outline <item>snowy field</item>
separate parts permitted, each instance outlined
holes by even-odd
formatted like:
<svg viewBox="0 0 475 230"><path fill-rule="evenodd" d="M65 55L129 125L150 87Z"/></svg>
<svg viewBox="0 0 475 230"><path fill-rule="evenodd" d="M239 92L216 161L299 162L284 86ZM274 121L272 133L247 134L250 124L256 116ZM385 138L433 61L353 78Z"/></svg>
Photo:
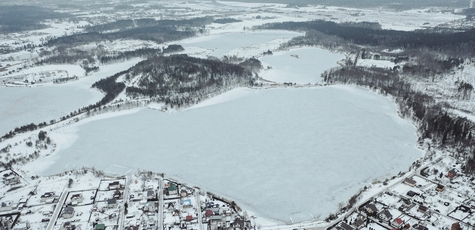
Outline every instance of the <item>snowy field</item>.
<svg viewBox="0 0 475 230"><path fill-rule="evenodd" d="M301 48L288 51L275 53L271 56L267 56L260 59L265 69L269 66L272 69L265 70L260 73L260 77L269 80L277 82L292 82L300 84L315 83L322 83L321 73L333 66L337 66L337 62L345 58L345 56L341 54L336 54L326 50L308 47L306 48Z"/></svg>
<svg viewBox="0 0 475 230"><path fill-rule="evenodd" d="M145 169L155 171L227 197L260 216L288 223L290 215L297 222L325 216L337 209L338 203L346 201L361 188L376 179L396 174L401 171L406 171L408 166L423 154L417 148L415 129L413 125L397 116L394 103L389 99L361 89L343 86L333 86L309 89L281 89L263 90L237 89L212 99L199 106L178 113L164 113L149 109L135 110L127 115L110 117L101 115L104 119L93 118L56 131L53 135L61 150L58 154L43 158L23 168L34 174L48 175L83 166L105 169L111 165L120 165L133 169ZM45 165L51 165L42 172L38 169Z"/></svg>

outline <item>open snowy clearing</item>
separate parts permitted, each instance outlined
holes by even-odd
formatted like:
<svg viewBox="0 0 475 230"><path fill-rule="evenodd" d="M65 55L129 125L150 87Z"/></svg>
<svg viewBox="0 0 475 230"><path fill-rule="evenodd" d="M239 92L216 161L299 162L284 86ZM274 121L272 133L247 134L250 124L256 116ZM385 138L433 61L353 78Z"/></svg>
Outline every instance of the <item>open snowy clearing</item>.
<svg viewBox="0 0 475 230"><path fill-rule="evenodd" d="M324 216L337 209L338 203L346 201L359 189L376 179L396 174L407 169L410 164L423 154L416 148L415 126L397 116L394 103L388 99L367 91L350 87L336 86L310 89L284 89L262 90L239 89L214 98L206 106L175 113L163 113L152 110L135 110L128 115L105 119L84 120L69 127L57 130L53 134L64 138L52 138L59 144L60 152L32 163L24 168L32 173L47 175L85 166L103 169L111 165L121 165L134 169L140 168L165 173L170 176L236 200L239 204L261 216L287 222L291 215L296 222ZM45 164L50 166L41 172L40 167Z"/></svg>
<svg viewBox="0 0 475 230"><path fill-rule="evenodd" d="M341 54L336 54L329 51L316 48L306 47L308 48L301 48L288 51L275 53L271 56L267 56L260 59L263 65L265 70L261 72L260 77L269 80L282 83L283 82L289 82L301 84L313 83L322 83L321 73L330 68L338 65L337 62L345 58L345 56ZM271 70L266 68L271 67Z"/></svg>

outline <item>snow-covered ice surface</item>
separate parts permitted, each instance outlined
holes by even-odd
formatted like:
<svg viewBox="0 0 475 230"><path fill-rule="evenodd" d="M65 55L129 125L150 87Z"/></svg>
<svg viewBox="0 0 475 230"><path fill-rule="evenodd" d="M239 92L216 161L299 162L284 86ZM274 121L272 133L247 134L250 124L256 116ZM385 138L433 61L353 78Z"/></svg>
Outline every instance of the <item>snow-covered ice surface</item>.
<svg viewBox="0 0 475 230"><path fill-rule="evenodd" d="M308 47L304 48L293 49L289 51L275 53L271 56L267 56L260 59L265 69L269 66L273 68L261 72L260 76L265 79L277 82L290 82L302 84L311 83L322 83L321 73L333 66L338 66L337 62L345 58L345 56L341 54L331 53L330 51L317 48Z"/></svg>
<svg viewBox="0 0 475 230"><path fill-rule="evenodd" d="M103 97L102 93L95 89L90 88L94 82L128 68L134 65L142 59L133 59L126 62L102 66L99 71L88 77L81 78L77 81L63 84L32 87L0 87L0 136L17 127L28 124L33 123L37 124L41 122L45 122L49 123L52 119L59 120L60 117L68 115L69 113L87 105L96 103ZM54 70L58 69L69 71L75 71L75 66L65 66L60 67L56 66L42 66L43 69Z"/></svg>
<svg viewBox="0 0 475 230"><path fill-rule="evenodd" d="M208 51L208 55L220 58L225 55L235 55L241 57L247 57L247 52L243 50L241 53L235 49L239 48L244 49L247 47L253 47L253 51L258 50L260 54L265 51L267 51L265 44L274 41L282 39L288 39L303 35L302 33L287 31L258 31L254 32L246 31L247 32L235 33L218 34L199 37L183 40L177 43L183 46L186 50L194 47L203 49ZM255 46L262 44L264 48L260 50Z"/></svg>
<svg viewBox="0 0 475 230"><path fill-rule="evenodd" d="M292 216L323 217L337 209L338 203L346 201L362 187L375 179L396 174L400 171L405 171L410 164L423 154L416 147L415 128L411 123L398 117L394 103L389 99L368 91L346 86L299 89L279 89L263 90L237 89L212 99L206 105L175 113L164 113L148 109L136 110L126 115L104 119L86 119L66 128L55 131L58 136L65 136L68 141L65 146L55 138L61 151L56 155L41 159L24 168L32 173L47 175L61 172L75 165L103 169L111 165L121 165L134 169L140 168L159 172L235 200L245 208L261 216L285 222ZM42 172L38 170L46 162L52 164ZM293 221L305 221L304 217Z"/></svg>
<svg viewBox="0 0 475 230"><path fill-rule="evenodd" d="M90 85L81 87L77 84L67 84L60 86L42 86L30 88L24 87L0 87L0 134L2 135L17 127L28 124L33 123L37 124L43 122L49 123L51 119L59 120L60 116L65 116L71 112L79 108L99 101L103 94L99 92L88 89Z"/></svg>

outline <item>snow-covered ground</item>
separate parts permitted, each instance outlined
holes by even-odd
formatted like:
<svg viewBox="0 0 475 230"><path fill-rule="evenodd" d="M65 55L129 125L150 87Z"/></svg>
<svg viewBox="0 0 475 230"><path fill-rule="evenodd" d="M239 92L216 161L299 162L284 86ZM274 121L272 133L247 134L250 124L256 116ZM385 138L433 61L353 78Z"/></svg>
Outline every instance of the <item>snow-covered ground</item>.
<svg viewBox="0 0 475 230"><path fill-rule="evenodd" d="M330 68L338 65L337 62L345 58L345 55L332 53L326 50L308 47L306 48L301 48L283 52L276 52L271 56L267 56L260 59L263 65L265 70L260 73L260 77L269 80L282 83L283 82L291 82L300 84L315 83L322 83L321 73ZM266 68L271 67L271 70Z"/></svg>
<svg viewBox="0 0 475 230"><path fill-rule="evenodd" d="M341 86L333 86L310 89L283 89L261 90L239 89L220 96L206 106L175 113L165 113L143 109L132 114L90 122L86 119L69 127L52 132L64 137L64 141L55 139L61 151L56 155L41 159L24 168L33 174L38 173L45 175L61 172L72 167L92 166L102 169L114 164L166 173L169 176L234 199L240 204L259 215L281 221L288 221L290 216L299 216L296 222L324 216L337 209L338 203L346 201L362 187L376 179L407 170L407 166L423 154L416 148L415 126L397 116L394 103L386 98L364 90ZM41 172L38 168L47 163L52 165ZM67 149L61 145L71 145Z"/></svg>

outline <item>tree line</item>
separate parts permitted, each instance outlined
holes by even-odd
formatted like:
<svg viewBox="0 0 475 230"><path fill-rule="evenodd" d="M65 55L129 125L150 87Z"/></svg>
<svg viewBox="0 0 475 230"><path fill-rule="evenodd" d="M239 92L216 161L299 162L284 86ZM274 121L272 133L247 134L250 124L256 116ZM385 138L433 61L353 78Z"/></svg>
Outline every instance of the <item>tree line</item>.
<svg viewBox="0 0 475 230"><path fill-rule="evenodd" d="M138 24L131 28L128 23L123 20L108 24L100 25L86 28L86 32L82 33L59 37L54 37L43 44L49 47L62 45L71 47L96 42L111 41L119 39L135 39L140 40L153 41L160 44L168 41L179 40L190 37L195 36L197 32L201 32L202 26L212 23L212 18L208 17L201 18L198 18L182 20L166 20L144 19L131 20L133 25ZM106 30L113 30L115 32L105 33ZM120 30L115 31L119 26Z"/></svg>
<svg viewBox="0 0 475 230"><path fill-rule="evenodd" d="M435 50L441 52L457 50L459 56L470 57L475 51L475 28L464 32L448 33L429 33L421 31L402 31L375 29L373 23L368 27L363 26L359 23L353 25L348 23L340 24L334 22L321 20L314 21L300 22L286 22L266 24L256 28L261 29L309 31L317 31L327 35L334 36L356 45L377 47L376 46L395 49L421 49L426 48Z"/></svg>
<svg viewBox="0 0 475 230"><path fill-rule="evenodd" d="M201 27L210 24L214 21L212 17L202 17L198 18L178 20L157 20L153 18L129 19L119 20L114 22L98 25L85 27L86 32L101 32L101 33L109 31L120 30L125 30L133 28L162 26L160 27L171 27L175 28L180 27L186 27L190 28Z"/></svg>

